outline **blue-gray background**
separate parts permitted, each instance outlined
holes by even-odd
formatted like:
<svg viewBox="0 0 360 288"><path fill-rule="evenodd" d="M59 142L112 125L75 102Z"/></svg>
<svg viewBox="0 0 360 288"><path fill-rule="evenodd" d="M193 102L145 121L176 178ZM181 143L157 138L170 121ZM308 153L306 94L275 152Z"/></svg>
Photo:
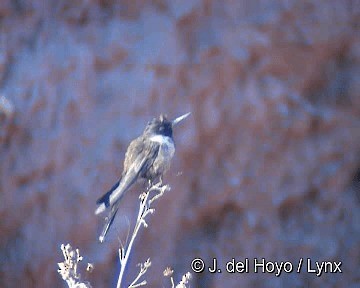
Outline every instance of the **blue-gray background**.
<svg viewBox="0 0 360 288"><path fill-rule="evenodd" d="M96 268L89 278L94 287L113 287L118 268L117 253L120 239L125 241L129 222L133 224L140 185L126 196L107 243L100 245L96 241L103 219L94 216L95 200L115 182L121 173L125 149L130 140L141 133L147 121L163 112L173 118L190 110L193 115L174 131L177 151L171 170L165 178L172 188L156 205L156 213L149 217L150 228L141 232L129 265L127 281L133 278L137 270L136 264L150 257L153 263L146 277L150 287L171 287L161 272L168 266L174 267L176 281L189 270L191 260L198 256L209 262L215 256L221 264L234 257L238 260L256 257L296 263L303 256L319 261L343 261L341 274L327 274L320 277L306 273L275 276L271 274L193 274L192 287L358 287L360 260L359 193L360 159L360 74L359 1L321 1L201 0L54 1L20 1L2 0L0 6L0 98L0 185L0 287L7 287L59 287L65 287L56 270L56 263L61 261L60 243L69 243L79 248L86 261L93 262Z"/></svg>

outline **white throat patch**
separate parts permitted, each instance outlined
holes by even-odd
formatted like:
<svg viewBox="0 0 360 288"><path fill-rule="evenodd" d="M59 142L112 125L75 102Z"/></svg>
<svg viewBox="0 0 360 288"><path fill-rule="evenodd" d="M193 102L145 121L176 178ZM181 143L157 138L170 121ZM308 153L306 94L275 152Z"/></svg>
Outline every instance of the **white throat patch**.
<svg viewBox="0 0 360 288"><path fill-rule="evenodd" d="M170 160L174 154L175 150L175 146L173 141L171 137L160 135L155 135L151 137L150 136L150 141L156 142L160 144L159 157L165 157L169 159Z"/></svg>
<svg viewBox="0 0 360 288"><path fill-rule="evenodd" d="M164 145L170 146L168 145L172 146L173 144L173 142L171 138L167 136L159 135L155 135L151 137L150 136L150 141L156 142L160 144L161 145L166 144Z"/></svg>

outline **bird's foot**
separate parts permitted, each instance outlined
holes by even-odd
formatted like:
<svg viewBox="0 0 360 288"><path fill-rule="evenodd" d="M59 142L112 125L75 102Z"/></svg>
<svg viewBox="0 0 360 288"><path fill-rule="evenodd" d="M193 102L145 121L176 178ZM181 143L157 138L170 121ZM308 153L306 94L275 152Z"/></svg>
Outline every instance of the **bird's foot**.
<svg viewBox="0 0 360 288"><path fill-rule="evenodd" d="M164 194L166 190L170 190L170 186L165 184L165 185L162 184L162 180L157 183L151 186L149 190L148 189L149 194L152 190L153 191L159 192L156 195L149 200L149 204L150 204L160 197Z"/></svg>

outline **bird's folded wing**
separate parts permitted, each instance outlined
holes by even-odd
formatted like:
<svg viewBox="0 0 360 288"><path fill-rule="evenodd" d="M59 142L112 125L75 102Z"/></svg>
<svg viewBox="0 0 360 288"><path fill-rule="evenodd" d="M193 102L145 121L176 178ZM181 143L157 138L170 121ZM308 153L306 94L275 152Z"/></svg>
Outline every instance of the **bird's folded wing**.
<svg viewBox="0 0 360 288"><path fill-rule="evenodd" d="M146 162L148 161L148 155L144 156L141 152L138 156L128 168L127 172L123 176L118 187L116 188L110 196L110 205L112 205L118 201L119 200L120 200L123 195L137 179Z"/></svg>
<svg viewBox="0 0 360 288"><path fill-rule="evenodd" d="M101 197L97 202L98 206L94 214L99 214L103 212L108 208L118 204L125 193L130 187L137 179L141 175L152 165L157 154L159 150L159 146L158 143L151 143L145 153L138 153L137 157L133 161L127 165L127 170L123 175L120 181L116 183L111 190Z"/></svg>

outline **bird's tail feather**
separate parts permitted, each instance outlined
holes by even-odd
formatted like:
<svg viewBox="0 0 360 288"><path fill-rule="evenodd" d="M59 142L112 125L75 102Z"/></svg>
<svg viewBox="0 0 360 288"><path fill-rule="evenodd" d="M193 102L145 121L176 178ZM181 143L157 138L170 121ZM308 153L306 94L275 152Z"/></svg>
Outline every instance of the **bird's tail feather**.
<svg viewBox="0 0 360 288"><path fill-rule="evenodd" d="M106 208L110 207L110 196L118 187L120 183L120 180L114 184L112 188L96 201L96 204L98 204L98 206L95 212L95 214L99 214L105 211L106 209Z"/></svg>
<svg viewBox="0 0 360 288"><path fill-rule="evenodd" d="M105 219L105 224L101 233L99 237L99 241L102 243L103 241L104 243L105 237L109 229L113 222L119 207L119 204L114 204L116 205L113 205L109 213L109 214Z"/></svg>

